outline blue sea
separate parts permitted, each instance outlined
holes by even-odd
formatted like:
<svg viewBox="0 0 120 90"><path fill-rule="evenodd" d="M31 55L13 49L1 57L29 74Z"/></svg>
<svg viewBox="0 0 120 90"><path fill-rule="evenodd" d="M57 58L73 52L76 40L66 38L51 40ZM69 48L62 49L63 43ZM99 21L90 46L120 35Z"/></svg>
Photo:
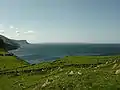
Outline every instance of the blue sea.
<svg viewBox="0 0 120 90"><path fill-rule="evenodd" d="M39 63L45 61L52 61L65 56L85 56L98 55L102 56L103 55L120 55L120 44L74 44L76 43L72 44L64 44L60 43L62 44L31 44L25 45L20 48L16 50L12 50L11 52L12 52L19 57L32 64Z"/></svg>

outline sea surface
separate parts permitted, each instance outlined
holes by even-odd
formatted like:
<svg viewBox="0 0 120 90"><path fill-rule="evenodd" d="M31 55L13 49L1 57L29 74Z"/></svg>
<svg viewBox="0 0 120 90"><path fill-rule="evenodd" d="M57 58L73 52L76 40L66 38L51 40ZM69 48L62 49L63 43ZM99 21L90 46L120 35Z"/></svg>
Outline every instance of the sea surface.
<svg viewBox="0 0 120 90"><path fill-rule="evenodd" d="M65 56L85 56L98 55L102 56L100 55L120 55L120 44L27 44L29 45L25 45L20 48L19 49L10 51L11 52L18 56L19 57L32 64L39 63L45 61L52 61Z"/></svg>

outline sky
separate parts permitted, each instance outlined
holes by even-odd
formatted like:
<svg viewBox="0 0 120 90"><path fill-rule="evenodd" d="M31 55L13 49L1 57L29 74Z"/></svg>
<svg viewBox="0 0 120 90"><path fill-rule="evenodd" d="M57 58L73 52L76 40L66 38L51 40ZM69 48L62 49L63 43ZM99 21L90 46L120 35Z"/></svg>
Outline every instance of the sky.
<svg viewBox="0 0 120 90"><path fill-rule="evenodd" d="M28 42L35 43L40 43L53 42L57 43L66 42L81 43L85 42L90 43L120 43L120 0L0 0L0 34L3 35L7 36L8 38L20 40L27 40Z"/></svg>

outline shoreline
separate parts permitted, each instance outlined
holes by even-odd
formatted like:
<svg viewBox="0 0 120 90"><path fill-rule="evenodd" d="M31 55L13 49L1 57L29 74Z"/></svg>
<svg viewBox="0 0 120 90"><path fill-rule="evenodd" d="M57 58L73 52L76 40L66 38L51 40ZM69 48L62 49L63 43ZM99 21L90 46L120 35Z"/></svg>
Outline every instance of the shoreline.
<svg viewBox="0 0 120 90"><path fill-rule="evenodd" d="M35 60L26 60L16 55L13 53L11 53L15 55L14 56L19 60L22 60L30 64L30 65L35 64L37 64L45 62L53 62L59 59L61 59L65 57L72 57L70 56L76 57L74 56L83 57L88 57L92 56L97 57L110 56L119 56L120 54L109 54L97 55L99 54L93 55L69 55L58 57L50 57L47 59L42 58L44 59L38 59L37 61Z"/></svg>

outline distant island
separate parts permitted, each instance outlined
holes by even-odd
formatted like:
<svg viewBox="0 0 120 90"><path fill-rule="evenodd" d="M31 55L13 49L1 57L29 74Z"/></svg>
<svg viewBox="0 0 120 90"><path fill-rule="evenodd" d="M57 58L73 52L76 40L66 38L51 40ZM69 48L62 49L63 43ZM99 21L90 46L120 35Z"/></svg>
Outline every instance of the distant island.
<svg viewBox="0 0 120 90"><path fill-rule="evenodd" d="M3 47L7 50L11 50L21 48L19 47L26 44L30 44L25 40L16 40L10 39L2 35L0 35L0 45L1 43L0 47L3 48Z"/></svg>

